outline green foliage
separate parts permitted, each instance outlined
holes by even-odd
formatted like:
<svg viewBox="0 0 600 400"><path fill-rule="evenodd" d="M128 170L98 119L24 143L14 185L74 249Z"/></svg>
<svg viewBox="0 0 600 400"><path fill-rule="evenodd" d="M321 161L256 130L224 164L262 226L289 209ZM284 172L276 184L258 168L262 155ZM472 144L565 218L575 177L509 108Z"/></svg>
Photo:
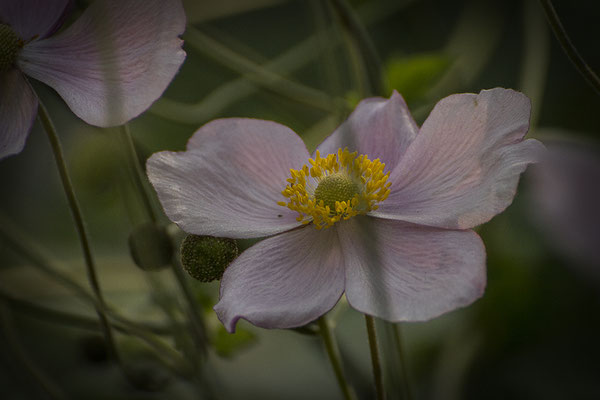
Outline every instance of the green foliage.
<svg viewBox="0 0 600 400"><path fill-rule="evenodd" d="M386 65L386 70L390 87L390 91L394 89L401 93L408 103L421 99L427 92L438 80L451 63L447 57L440 54L432 53L421 53L407 57L394 57L389 60Z"/></svg>
<svg viewBox="0 0 600 400"><path fill-rule="evenodd" d="M123 178L124 170L118 153L110 141L108 135L101 134L94 130L85 133L85 140L75 141L69 151L72 168L72 178L82 198L86 203L90 203L102 210L120 205L119 184Z"/></svg>
<svg viewBox="0 0 600 400"><path fill-rule="evenodd" d="M241 327L238 327L235 334L228 333L222 325L218 325L213 337L212 340L213 347L217 354L223 357L232 357L236 353L254 344L257 340L256 335L252 332Z"/></svg>

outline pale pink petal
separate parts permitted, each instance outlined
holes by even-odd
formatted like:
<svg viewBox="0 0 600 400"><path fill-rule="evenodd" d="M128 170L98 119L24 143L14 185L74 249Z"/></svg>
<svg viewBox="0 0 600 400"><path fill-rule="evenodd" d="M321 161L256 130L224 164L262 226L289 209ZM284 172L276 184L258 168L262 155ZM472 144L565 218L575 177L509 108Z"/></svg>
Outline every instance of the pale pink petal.
<svg viewBox="0 0 600 400"><path fill-rule="evenodd" d="M154 154L147 162L148 175L157 192L162 205L168 217L188 233L237 238L261 237L285 231L301 225L296 220L297 213L276 203L286 200L281 193L287 184L286 180L290 175L290 168L299 169L310 156L303 142L293 131L284 126L270 121L231 118L213 121L199 129L190 140L187 152L162 152Z"/></svg>
<svg viewBox="0 0 600 400"><path fill-rule="evenodd" d="M345 259L345 290L348 301L352 307L364 313L390 321L423 321L470 304L483 294L486 282L485 261L485 250L481 239L472 231L449 230L415 225L404 222L367 217L357 217L339 224L338 229Z"/></svg>
<svg viewBox="0 0 600 400"><path fill-rule="evenodd" d="M567 265L577 268L595 279L600 279L600 252L598 247L600 240L600 147L593 141L577 141L566 139L559 140L544 140L549 149L542 161L528 172L528 191L532 204L530 215L537 224L542 234L551 241L553 249L568 257L571 262Z"/></svg>
<svg viewBox="0 0 600 400"><path fill-rule="evenodd" d="M348 147L349 151L357 151L361 154L366 154L371 160L379 158L386 166L386 170L391 170L398 162L418 133L418 127L412 118L405 102L401 95L394 91L390 99L378 98L369 98L360 102L349 118L328 137L317 148L322 156L334 153L340 148Z"/></svg>
<svg viewBox="0 0 600 400"><path fill-rule="evenodd" d="M343 291L344 283L343 259L336 231L332 229L317 230L312 226L307 226L266 239L242 253L226 270L221 282L220 301L214 308L219 318L229 332L234 332L237 321L242 317L257 326L265 328L290 328L304 325L326 313L337 303Z"/></svg>
<svg viewBox="0 0 600 400"><path fill-rule="evenodd" d="M23 148L27 137L36 116L38 103L37 97L20 71L16 69L13 69L0 74L0 159L13 154L19 153Z"/></svg>
<svg viewBox="0 0 600 400"><path fill-rule="evenodd" d="M6 23L17 33L19 37L25 41L29 41L33 39L43 38L53 33L59 28L63 21L72 4L72 0L2 0L0 3L0 23Z"/></svg>
<svg viewBox="0 0 600 400"><path fill-rule="evenodd" d="M450 96L442 100L436 105L415 139L390 177L391 193L389 197L373 215L433 226L455 229L471 228L487 221L510 205L515 195L519 177L529 163L537 162L543 151L543 146L535 140L521 140L529 128L530 102L523 94L510 90L497 88L483 91L479 94L459 94Z"/></svg>
<svg viewBox="0 0 600 400"><path fill-rule="evenodd" d="M31 43L22 50L18 64L26 74L43 82L54 88L66 102L75 114L90 124L104 127L122 124L142 113L164 92L185 59L185 53L181 48L182 42L178 36L185 30L185 16L179 0L105 0L95 2L66 30L58 35Z"/></svg>

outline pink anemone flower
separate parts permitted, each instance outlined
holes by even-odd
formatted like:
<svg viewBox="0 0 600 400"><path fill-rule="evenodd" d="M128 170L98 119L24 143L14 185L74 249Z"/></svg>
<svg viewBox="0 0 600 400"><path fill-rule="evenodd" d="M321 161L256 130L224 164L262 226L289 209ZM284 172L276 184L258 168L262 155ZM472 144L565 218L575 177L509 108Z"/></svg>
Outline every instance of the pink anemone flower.
<svg viewBox="0 0 600 400"><path fill-rule="evenodd" d="M142 113L163 93L185 59L185 52L181 49L182 41L179 37L185 29L185 16L180 0L95 0L73 24L57 33L71 7L71 0L1 0L0 5L0 158L21 152L37 112L38 100L26 76L41 81L56 90L73 112L87 123L103 127L120 125Z"/></svg>
<svg viewBox="0 0 600 400"><path fill-rule="evenodd" d="M423 321L471 303L483 294L486 281L484 244L472 228L489 220L513 202L520 174L540 156L543 146L536 140L522 140L529 127L530 102L523 94L510 90L498 88L475 94L455 94L440 100L419 130L401 96L395 91L390 99L374 98L364 99L345 122L319 145L312 158L300 137L290 129L274 122L238 118L215 120L200 128L189 141L185 152L157 152L147 162L148 174L168 217L188 233L235 238L267 237L244 252L226 269L220 285L220 300L214 309L228 331L233 332L240 317L263 328L289 328L304 325L331 310L344 292L350 305L358 311L390 321Z"/></svg>

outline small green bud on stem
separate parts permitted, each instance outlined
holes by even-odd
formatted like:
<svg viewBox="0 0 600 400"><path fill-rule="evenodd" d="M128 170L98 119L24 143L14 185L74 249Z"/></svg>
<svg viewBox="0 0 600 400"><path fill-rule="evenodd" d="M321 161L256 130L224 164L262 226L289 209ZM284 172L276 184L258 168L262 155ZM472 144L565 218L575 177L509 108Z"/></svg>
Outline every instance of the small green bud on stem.
<svg viewBox="0 0 600 400"><path fill-rule="evenodd" d="M157 271L169 265L172 261L174 249L171 240L164 227L156 225L152 223L145 223L135 228L129 236L129 246L131 255L136 265L146 271Z"/></svg>

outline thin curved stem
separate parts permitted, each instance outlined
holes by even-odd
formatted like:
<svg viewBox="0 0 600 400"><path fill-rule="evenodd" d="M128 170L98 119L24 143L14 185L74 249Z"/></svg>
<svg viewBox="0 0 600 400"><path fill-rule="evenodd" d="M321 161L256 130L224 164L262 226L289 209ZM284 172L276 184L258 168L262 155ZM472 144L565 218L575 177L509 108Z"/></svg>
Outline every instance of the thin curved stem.
<svg viewBox="0 0 600 400"><path fill-rule="evenodd" d="M122 132L122 138L125 144L128 162L132 171L132 179L140 194L143 205L149 218L154 224L158 221L150 197L144 184L145 177L131 132L128 124L124 124L120 128Z"/></svg>
<svg viewBox="0 0 600 400"><path fill-rule="evenodd" d="M29 238L18 230L0 213L0 242L9 246L11 250L29 262L32 267L36 268L75 293L79 297L97 309L100 307L99 301L77 282L60 271L43 251ZM112 319L112 326L116 331L140 338L155 350L160 359L169 358L167 364L179 372L184 372L190 368L178 352L173 349L157 336L173 336L172 328L145 322L135 322L123 317L110 307L105 309L105 314ZM83 329L91 329L103 332L103 325L99 321L53 309L47 308L25 300L19 299L0 291L0 299L32 316L38 317L48 321L53 321L62 325L66 324Z"/></svg>
<svg viewBox="0 0 600 400"><path fill-rule="evenodd" d="M522 62L519 83L519 90L526 94L531 100L530 134L535 131L542 106L545 88L546 87L550 54L550 34L544 16L540 13L535 0L528 0L523 3L523 42Z"/></svg>
<svg viewBox="0 0 600 400"><path fill-rule="evenodd" d="M72 291L81 298L93 304L97 304L97 300L89 292L77 282L68 276L59 271L59 268L54 265L47 255L44 254L31 240L16 229L13 225L4 215L0 214L0 241L10 247L13 252L31 263L31 265L68 289Z"/></svg>
<svg viewBox="0 0 600 400"><path fill-rule="evenodd" d="M61 271L59 267L53 263L49 256L28 237L18 230L14 226L5 216L0 213L0 242L6 245L16 254L29 262L29 266L35 268L66 288L70 290L81 299L95 307L100 307L98 300L76 281ZM136 325L141 329L147 329L153 333L161 335L169 335L173 333L170 330L163 327L152 326L151 324L130 321L105 304L106 306L105 313L117 322L125 324L132 324Z"/></svg>
<svg viewBox="0 0 600 400"><path fill-rule="evenodd" d="M323 80L323 86L327 87L327 93L334 97L343 95L344 91L344 86L339 72L340 68L335 52L336 45L339 40L336 36L331 34L335 31L331 26L331 19L332 17L330 8L326 3L321 0L311 0L310 3L316 30L316 36L318 39L319 53L323 55L319 60L318 64ZM337 119L342 119L346 111L344 107L340 107L338 103L334 103L332 109L334 110L331 114Z"/></svg>
<svg viewBox="0 0 600 400"><path fill-rule="evenodd" d="M402 337L401 330L399 324L392 324L393 330L393 335L397 350L398 359L400 363L402 377L401 384L403 395L404 400L412 400L412 392L408 375L407 365L405 355Z"/></svg>
<svg viewBox="0 0 600 400"><path fill-rule="evenodd" d="M347 381L344 375L342 365L340 352L329 324L325 316L318 319L319 331L324 343L327 354L332 366L339 386L346 400L356 400L356 396L352 388Z"/></svg>
<svg viewBox="0 0 600 400"><path fill-rule="evenodd" d="M206 352L207 338L205 324L202 316L198 309L199 308L189 287L182 267L178 261L177 257L174 257L174 261L170 265L172 271L186 301L193 332L196 336L196 346L202 355L206 356Z"/></svg>
<svg viewBox="0 0 600 400"><path fill-rule="evenodd" d="M205 95L202 100L194 103L184 103L163 97L157 100L148 111L163 118L178 122L196 125L207 121L222 113L226 108L258 91L260 86L249 81L246 76L242 76L220 86L212 92ZM265 69L280 75L286 75L304 67L320 55L319 35L314 34L306 39L287 50L274 59L260 65ZM369 2L357 8L357 12L366 25L374 24L391 15L414 2L416 0L404 0L389 2ZM329 36L333 46L339 45L331 28L324 33ZM345 111L350 109L350 105L346 102L340 106Z"/></svg>
<svg viewBox="0 0 600 400"><path fill-rule="evenodd" d="M53 152L58 170L73 218L85 260L86 270L90 285L99 304L96 309L110 353L119 364L121 363L120 357L116 347L111 326L105 313L106 305L102 294L97 276L95 264L90 245L89 238L80 207L75 194L68 171L59 139L55 128L44 105L39 101L38 112L39 119L48 136Z"/></svg>
<svg viewBox="0 0 600 400"><path fill-rule="evenodd" d="M332 110L331 105L332 99L327 94L315 89L295 82L285 78L238 54L196 28L188 26L184 35L186 42L198 50L210 56L217 61L243 75L253 82L289 98L320 109L328 112ZM344 100L332 100L335 101L341 102Z"/></svg>
<svg viewBox="0 0 600 400"><path fill-rule="evenodd" d="M44 306L31 301L19 298L0 290L0 300L6 302L9 306L35 318L61 325L85 330L89 330L97 332L102 332L102 328L97 318L90 317L60 310ZM137 331L145 331L149 334L160 336L168 336L172 335L172 328L166 326L149 323L137 323L129 321L122 317L117 315L109 314L113 320L113 326L115 330L125 333L129 333L128 329L129 325Z"/></svg>
<svg viewBox="0 0 600 400"><path fill-rule="evenodd" d="M572 62L580 73L598 94L600 95L600 79L587 63L585 61L574 46L564 28L550 0L539 0L544 10L547 19L558 41L568 57Z"/></svg>
<svg viewBox="0 0 600 400"><path fill-rule="evenodd" d="M183 273L181 266L174 260L170 265L171 270L187 304L188 312L193 328L193 332L196 336L197 340L197 347L201 354L206 355L206 350L205 346L207 342L206 331L203 319L199 312L193 295L186 281L186 277ZM149 217L154 224L158 219L152 206L152 201L144 183L146 177L143 172L141 161L138 155L129 127L126 123L121 128L126 144L126 151L129 164L133 171L133 179L140 195L145 208Z"/></svg>
<svg viewBox="0 0 600 400"><path fill-rule="evenodd" d="M374 317L365 314L365 318L372 363L376 395L377 400L385 400L385 392L384 387L382 366L376 332Z"/></svg>
<svg viewBox="0 0 600 400"><path fill-rule="evenodd" d="M349 35L354 43L357 51L361 57L369 84L368 95L385 95L385 88L383 70L381 61L373 43L364 26L350 5L344 0L331 0L332 7L336 12L344 29Z"/></svg>

